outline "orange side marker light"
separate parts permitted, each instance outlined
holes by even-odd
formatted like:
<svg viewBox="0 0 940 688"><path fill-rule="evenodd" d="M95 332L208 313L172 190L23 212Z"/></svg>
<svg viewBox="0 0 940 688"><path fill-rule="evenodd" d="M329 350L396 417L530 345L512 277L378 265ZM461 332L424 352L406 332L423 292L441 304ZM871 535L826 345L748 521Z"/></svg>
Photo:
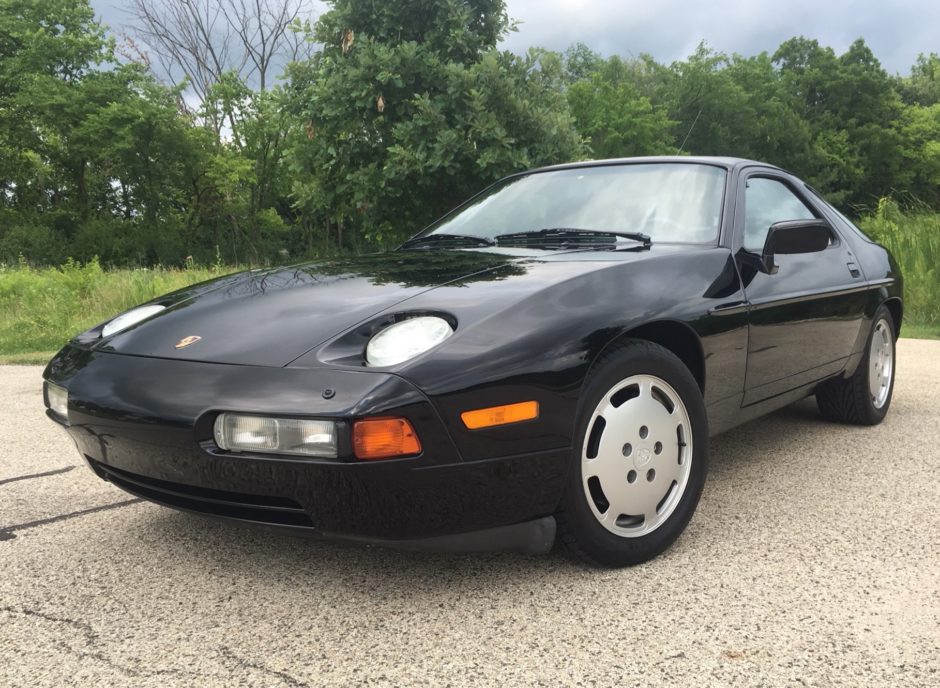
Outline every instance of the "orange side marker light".
<svg viewBox="0 0 940 688"><path fill-rule="evenodd" d="M539 412L539 406L536 400L491 407L463 412L461 418L467 428L473 430L521 422L538 418Z"/></svg>

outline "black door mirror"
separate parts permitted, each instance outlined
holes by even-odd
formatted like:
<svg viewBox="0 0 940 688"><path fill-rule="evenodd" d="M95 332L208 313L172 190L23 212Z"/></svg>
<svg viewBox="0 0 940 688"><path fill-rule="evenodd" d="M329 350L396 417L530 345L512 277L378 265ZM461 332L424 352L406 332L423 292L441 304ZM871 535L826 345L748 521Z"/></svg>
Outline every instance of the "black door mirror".
<svg viewBox="0 0 940 688"><path fill-rule="evenodd" d="M817 252L824 250L829 246L832 236L831 229L826 221L819 219L799 220L783 221L775 223L769 229L761 255L761 266L764 272L771 274L777 273L777 267L774 261L775 254L797 254Z"/></svg>

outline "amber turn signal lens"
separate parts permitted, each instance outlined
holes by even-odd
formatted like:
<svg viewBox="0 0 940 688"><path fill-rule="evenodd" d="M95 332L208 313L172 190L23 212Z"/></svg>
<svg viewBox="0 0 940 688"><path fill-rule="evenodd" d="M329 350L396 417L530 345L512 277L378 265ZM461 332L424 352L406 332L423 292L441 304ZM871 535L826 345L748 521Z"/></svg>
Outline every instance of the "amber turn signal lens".
<svg viewBox="0 0 940 688"><path fill-rule="evenodd" d="M537 419L539 412L539 406L537 401L529 401L499 406L463 412L461 417L466 427L472 430L509 424L523 421Z"/></svg>
<svg viewBox="0 0 940 688"><path fill-rule="evenodd" d="M355 456L361 460L377 460L419 454L422 448L416 432L408 420L401 418L376 418L356 421L353 426L353 444Z"/></svg>

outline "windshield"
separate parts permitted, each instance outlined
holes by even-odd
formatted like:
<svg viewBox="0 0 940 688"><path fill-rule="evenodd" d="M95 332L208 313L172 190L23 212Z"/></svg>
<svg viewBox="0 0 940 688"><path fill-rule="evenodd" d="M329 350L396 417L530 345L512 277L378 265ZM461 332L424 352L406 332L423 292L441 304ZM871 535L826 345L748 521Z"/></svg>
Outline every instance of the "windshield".
<svg viewBox="0 0 940 688"><path fill-rule="evenodd" d="M709 165L690 163L635 163L631 164L576 168L534 173L509 179L492 187L455 212L432 225L422 236L434 234L451 234L492 239L501 235L560 228L600 231L638 232L649 235L653 242L712 242L717 241L726 173L724 169Z"/></svg>

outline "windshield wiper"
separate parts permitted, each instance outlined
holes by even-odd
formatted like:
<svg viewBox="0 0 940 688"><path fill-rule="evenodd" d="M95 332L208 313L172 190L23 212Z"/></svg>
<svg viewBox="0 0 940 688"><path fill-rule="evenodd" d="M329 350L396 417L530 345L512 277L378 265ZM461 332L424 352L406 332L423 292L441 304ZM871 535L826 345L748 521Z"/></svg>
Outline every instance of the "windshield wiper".
<svg viewBox="0 0 940 688"><path fill-rule="evenodd" d="M623 238L638 242L645 248L649 248L652 243L650 236L637 232L629 232L614 230L601 230L570 228L547 228L540 230L499 235L495 238L497 245L505 245L511 243L536 244L542 246L550 246L560 248L574 248L582 246L615 247L617 238ZM607 241L598 241L605 238Z"/></svg>
<svg viewBox="0 0 940 688"><path fill-rule="evenodd" d="M473 247L520 246L534 246L551 249L590 248L616 249L618 245L617 239L627 239L639 243L641 248L649 248L652 242L650 237L643 233L612 230L601 230L570 228L547 228L539 230L504 234L491 238L482 236L446 233L430 234L409 239L401 245L400 249L418 249L427 250L437 245L449 243L465 247L469 245Z"/></svg>
<svg viewBox="0 0 940 688"><path fill-rule="evenodd" d="M438 234L431 234L423 236L415 237L404 242L400 247L401 249L412 248L430 249L433 245L448 241L455 243L468 244L480 247L485 246L489 247L496 246L497 242L490 238L480 236L444 233Z"/></svg>

